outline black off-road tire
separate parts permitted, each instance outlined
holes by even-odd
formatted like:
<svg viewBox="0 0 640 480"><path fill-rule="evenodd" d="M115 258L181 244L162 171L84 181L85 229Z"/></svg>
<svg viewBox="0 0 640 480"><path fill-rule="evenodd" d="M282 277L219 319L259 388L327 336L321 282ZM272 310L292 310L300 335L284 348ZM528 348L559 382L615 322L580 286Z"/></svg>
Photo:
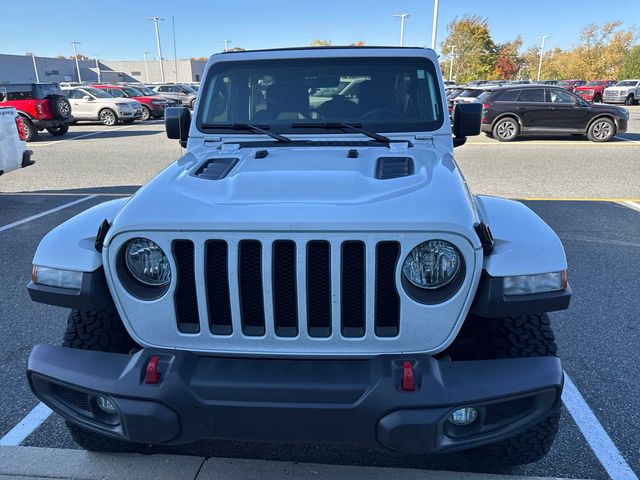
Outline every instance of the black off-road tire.
<svg viewBox="0 0 640 480"><path fill-rule="evenodd" d="M602 96L600 94L596 94L593 99L593 103L602 103Z"/></svg>
<svg viewBox="0 0 640 480"><path fill-rule="evenodd" d="M69 128L69 126L65 124L66 125L58 125L54 127L47 127L46 129L49 133L50 135L55 136L63 136L68 132Z"/></svg>
<svg viewBox="0 0 640 480"><path fill-rule="evenodd" d="M490 337L490 347L487 351L488 358L516 358L546 356L557 356L557 347L548 316L542 314L494 319L485 319ZM481 459L489 455L505 465L516 465L536 462L545 456L549 451L557 434L560 416L560 411L555 411L526 431L504 441L475 450Z"/></svg>
<svg viewBox="0 0 640 480"><path fill-rule="evenodd" d="M51 112L55 119L62 120L67 120L71 115L72 111L70 102L64 96L60 95L51 95L49 98L49 104Z"/></svg>
<svg viewBox="0 0 640 480"><path fill-rule="evenodd" d="M37 140L38 136L38 129L29 118L23 116L22 118L24 127L25 135L25 142L29 142Z"/></svg>
<svg viewBox="0 0 640 480"><path fill-rule="evenodd" d="M635 99L633 94L629 94L625 101L625 105L630 106L635 105L636 100Z"/></svg>
<svg viewBox="0 0 640 480"><path fill-rule="evenodd" d="M96 312L72 310L69 316L63 342L63 347L115 353L128 353L137 346L124 327L120 318L117 313L104 311ZM150 447L146 445L128 442L101 435L84 429L68 421L66 423L73 439L81 447L90 451L119 452L134 452L145 453Z"/></svg>

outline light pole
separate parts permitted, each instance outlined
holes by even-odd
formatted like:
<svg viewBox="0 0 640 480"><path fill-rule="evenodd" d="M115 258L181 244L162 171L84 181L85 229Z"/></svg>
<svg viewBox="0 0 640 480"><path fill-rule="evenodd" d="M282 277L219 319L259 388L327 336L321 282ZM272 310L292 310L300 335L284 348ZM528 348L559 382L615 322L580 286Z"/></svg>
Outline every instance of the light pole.
<svg viewBox="0 0 640 480"><path fill-rule="evenodd" d="M405 19L410 17L410 15L405 13L405 14L392 15L396 17L400 18L401 22L400 31L400 46L402 47L404 44L404 29Z"/></svg>
<svg viewBox="0 0 640 480"><path fill-rule="evenodd" d="M548 35L544 35L540 37L537 37L542 39L540 56L537 75L537 81L539 81L540 80L542 63L544 51L545 39L551 37Z"/></svg>
<svg viewBox="0 0 640 480"><path fill-rule="evenodd" d="M36 61L35 55L34 53L30 53L30 54L32 58L33 65L36 79L36 82L39 83L39 76Z"/></svg>
<svg viewBox="0 0 640 480"><path fill-rule="evenodd" d="M78 80L79 83L82 83L80 70L79 66L77 50L76 46L82 42L71 41L73 42L69 42L73 45L75 61L77 70Z"/></svg>
<svg viewBox="0 0 640 480"><path fill-rule="evenodd" d="M147 54L150 52L144 51L143 50L143 54L145 70L146 82L149 83L149 75L147 61Z"/></svg>
<svg viewBox="0 0 640 480"><path fill-rule="evenodd" d="M174 51L174 60L175 76L175 80L177 84L178 82L178 73L177 52L176 45L175 24L175 20L173 15L172 17L173 41Z"/></svg>
<svg viewBox="0 0 640 480"><path fill-rule="evenodd" d="M438 12L439 0L434 0L434 11L433 15L432 32L432 38L431 47L434 51L436 49L437 28Z"/></svg>
<svg viewBox="0 0 640 480"><path fill-rule="evenodd" d="M165 84L165 78L164 71L162 54L161 47L159 32L158 21L163 21L163 19L157 16L146 18L154 22L155 31L156 35L157 48L160 64L161 82Z"/></svg>
<svg viewBox="0 0 640 480"><path fill-rule="evenodd" d="M227 52L228 50L228 44L233 42L230 40L224 40L224 51Z"/></svg>
<svg viewBox="0 0 640 480"><path fill-rule="evenodd" d="M97 72L97 78L98 78L97 82L100 83L101 83L101 73L98 58L97 54L94 53L95 64Z"/></svg>
<svg viewBox="0 0 640 480"><path fill-rule="evenodd" d="M451 45L450 47L451 49L451 53L450 51L451 56L450 60L449 77L449 81L452 81L453 68L453 64L455 56L455 45Z"/></svg>

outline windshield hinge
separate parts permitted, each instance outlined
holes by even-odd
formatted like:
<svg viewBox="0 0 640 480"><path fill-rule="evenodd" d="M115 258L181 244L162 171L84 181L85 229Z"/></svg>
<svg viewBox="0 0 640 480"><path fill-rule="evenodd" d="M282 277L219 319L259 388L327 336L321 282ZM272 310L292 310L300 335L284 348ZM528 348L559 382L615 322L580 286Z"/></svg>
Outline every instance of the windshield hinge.
<svg viewBox="0 0 640 480"><path fill-rule="evenodd" d="M204 139L204 145L210 147L214 147L218 145L222 140L222 138L220 137L209 137Z"/></svg>
<svg viewBox="0 0 640 480"><path fill-rule="evenodd" d="M399 141L401 142L394 142L396 141L389 143L389 147L390 151L395 152L403 152L408 150L409 146L409 142Z"/></svg>
<svg viewBox="0 0 640 480"><path fill-rule="evenodd" d="M240 144L232 143L224 143L220 145L220 149L222 153L229 153L234 152L240 149Z"/></svg>

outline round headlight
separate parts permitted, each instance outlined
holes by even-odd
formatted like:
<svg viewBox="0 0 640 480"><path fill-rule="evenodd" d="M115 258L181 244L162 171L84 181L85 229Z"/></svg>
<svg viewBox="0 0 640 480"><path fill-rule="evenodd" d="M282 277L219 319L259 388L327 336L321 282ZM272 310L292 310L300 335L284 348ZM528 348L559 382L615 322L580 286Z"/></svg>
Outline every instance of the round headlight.
<svg viewBox="0 0 640 480"><path fill-rule="evenodd" d="M445 286L455 278L460 268L461 259L457 248L452 244L444 240L431 240L422 243L413 249L405 259L402 270L405 277L413 284L418 287L425 289L436 289Z"/></svg>
<svg viewBox="0 0 640 480"><path fill-rule="evenodd" d="M129 271L134 278L145 285L157 287L167 285L171 279L171 274L170 265L167 257L160 247L154 242L150 240L142 238L137 238L130 241L127 245L125 253L125 262Z"/></svg>

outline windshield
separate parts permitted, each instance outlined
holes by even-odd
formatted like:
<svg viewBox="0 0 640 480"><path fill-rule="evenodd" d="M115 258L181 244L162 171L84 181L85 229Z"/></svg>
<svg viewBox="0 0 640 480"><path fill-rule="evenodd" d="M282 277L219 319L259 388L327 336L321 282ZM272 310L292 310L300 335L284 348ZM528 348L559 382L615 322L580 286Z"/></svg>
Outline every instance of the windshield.
<svg viewBox="0 0 640 480"><path fill-rule="evenodd" d="M109 93L111 96L121 98L126 98L127 96L123 90L124 89L118 89L112 88Z"/></svg>
<svg viewBox="0 0 640 480"><path fill-rule="evenodd" d="M573 83L577 83L575 81L571 81L565 80L566 81L561 81L557 83L557 85L562 86L569 86L575 84Z"/></svg>
<svg viewBox="0 0 640 480"><path fill-rule="evenodd" d="M483 101L491 96L494 92L491 90L486 90L488 91L483 91L478 97L477 96L478 100Z"/></svg>
<svg viewBox="0 0 640 480"><path fill-rule="evenodd" d="M133 97L137 97L144 96L138 89L130 87L126 87L121 89L124 90L128 96Z"/></svg>
<svg viewBox="0 0 640 480"><path fill-rule="evenodd" d="M638 81L621 81L614 86L619 87L635 87L638 83Z"/></svg>
<svg viewBox="0 0 640 480"><path fill-rule="evenodd" d="M315 123L340 122L357 124L369 130L391 132L436 130L443 124L443 116L438 81L433 64L425 58L357 58L295 59L260 61L222 62L214 65L202 87L202 97L197 124L202 131L207 131L207 125L246 124L266 125L273 131L281 133L318 133L316 128L293 128L292 123Z"/></svg>
<svg viewBox="0 0 640 480"><path fill-rule="evenodd" d="M585 84L587 85L584 86L600 86L604 84L606 82L602 81L591 81Z"/></svg>
<svg viewBox="0 0 640 480"><path fill-rule="evenodd" d="M478 89L469 89L462 92L459 96L459 97L468 98L474 98L479 96L483 91L484 90Z"/></svg>
<svg viewBox="0 0 640 480"><path fill-rule="evenodd" d="M89 94L97 98L114 98L113 96L106 92L102 90L94 88L86 88L86 87L82 89Z"/></svg>
<svg viewBox="0 0 640 480"><path fill-rule="evenodd" d="M157 94L154 90L148 87L139 87L137 88L143 95L144 96L153 96Z"/></svg>
<svg viewBox="0 0 640 480"><path fill-rule="evenodd" d="M462 89L455 89L447 94L447 98L450 99L456 97L461 94L464 90Z"/></svg>
<svg viewBox="0 0 640 480"><path fill-rule="evenodd" d="M177 86L183 93L190 94L195 93L195 90L192 88L188 86L184 85L177 85Z"/></svg>

